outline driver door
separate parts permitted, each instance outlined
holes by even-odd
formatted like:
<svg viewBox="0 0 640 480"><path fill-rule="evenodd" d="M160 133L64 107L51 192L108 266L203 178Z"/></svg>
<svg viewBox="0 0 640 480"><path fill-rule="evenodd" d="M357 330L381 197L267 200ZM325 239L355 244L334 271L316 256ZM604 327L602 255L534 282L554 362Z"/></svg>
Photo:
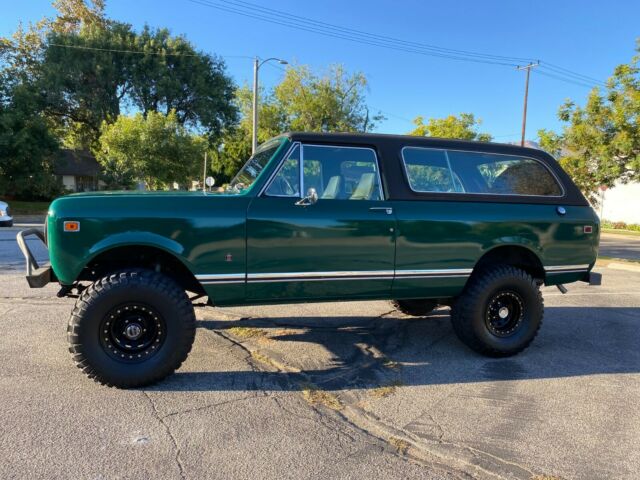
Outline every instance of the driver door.
<svg viewBox="0 0 640 480"><path fill-rule="evenodd" d="M394 269L396 219L391 204L383 198L378 160L375 151L369 148L295 144L262 193L253 199L248 209L247 230L247 298L251 300L277 300L332 298L378 298L390 295ZM312 198L302 199L300 194L313 188L317 194L317 202Z"/></svg>

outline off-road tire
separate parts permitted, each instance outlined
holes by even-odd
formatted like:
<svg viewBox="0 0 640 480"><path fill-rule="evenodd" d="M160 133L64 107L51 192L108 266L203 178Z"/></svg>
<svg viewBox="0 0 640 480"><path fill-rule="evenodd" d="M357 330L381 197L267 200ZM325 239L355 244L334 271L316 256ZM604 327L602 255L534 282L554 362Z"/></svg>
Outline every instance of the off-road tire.
<svg viewBox="0 0 640 480"><path fill-rule="evenodd" d="M131 388L145 386L158 382L178 369L190 352L195 336L195 316L193 307L184 290L172 279L160 273L144 269L132 269L111 274L100 279L84 290L77 300L70 317L67 333L70 351L77 366L90 378L106 386L122 388ZM128 309L140 304L151 323L150 330L157 324L156 338L151 338L148 349L138 351L136 355L118 358L124 346L119 345L117 352L115 343L109 343L107 322L113 312L120 312L120 305L124 312L125 304Z"/></svg>
<svg viewBox="0 0 640 480"><path fill-rule="evenodd" d="M528 347L537 334L542 324L544 309L543 299L538 284L527 272L512 266L498 265L476 273L470 278L463 292L454 302L451 312L451 318L454 330L460 340L473 350L487 356L496 357L505 357L515 355ZM511 325L506 324L501 330L493 322L502 320L495 315L497 306L504 299L512 302L513 310L521 309L519 320L511 319Z"/></svg>
<svg viewBox="0 0 640 480"><path fill-rule="evenodd" d="M410 299L408 300L392 300L391 303L394 308L407 315L420 317L425 316L432 312L437 306L437 302L430 299Z"/></svg>

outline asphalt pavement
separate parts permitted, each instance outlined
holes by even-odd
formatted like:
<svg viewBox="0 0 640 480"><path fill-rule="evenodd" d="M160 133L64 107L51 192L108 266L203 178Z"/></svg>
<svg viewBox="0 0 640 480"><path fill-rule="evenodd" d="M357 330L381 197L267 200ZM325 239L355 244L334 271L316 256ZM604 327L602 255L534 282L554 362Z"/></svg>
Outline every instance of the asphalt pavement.
<svg viewBox="0 0 640 480"><path fill-rule="evenodd" d="M636 479L640 466L640 268L631 264L613 264L603 269L603 286L571 284L567 296L552 288L544 288L545 322L538 337L527 351L508 359L488 359L470 351L454 336L445 307L424 318L410 318L392 309L388 302L353 302L278 306L198 309L198 329L192 353L179 372L152 388L124 391L103 387L86 378L72 363L66 345L66 324L74 299L56 299L56 286L30 290L20 272L6 263L0 274L0 478L182 479L231 478L489 478ZM0 241L0 258L20 262L6 250L8 242Z"/></svg>

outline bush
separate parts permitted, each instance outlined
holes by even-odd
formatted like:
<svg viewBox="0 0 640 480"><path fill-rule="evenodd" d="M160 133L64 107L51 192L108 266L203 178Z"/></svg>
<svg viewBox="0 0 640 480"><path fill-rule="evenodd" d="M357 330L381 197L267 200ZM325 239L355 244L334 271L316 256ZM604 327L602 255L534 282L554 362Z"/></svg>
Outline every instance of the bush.
<svg viewBox="0 0 640 480"><path fill-rule="evenodd" d="M602 223L602 228L611 229L622 230L635 231L640 232L640 224L628 224L624 222L612 222L604 220Z"/></svg>

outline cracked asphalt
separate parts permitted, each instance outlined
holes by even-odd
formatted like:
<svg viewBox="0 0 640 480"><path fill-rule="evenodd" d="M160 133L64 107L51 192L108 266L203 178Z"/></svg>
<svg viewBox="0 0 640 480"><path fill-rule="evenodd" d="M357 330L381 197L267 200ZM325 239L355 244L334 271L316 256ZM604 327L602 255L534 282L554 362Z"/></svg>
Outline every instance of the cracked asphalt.
<svg viewBox="0 0 640 480"><path fill-rule="evenodd" d="M192 354L176 374L152 388L123 391L100 386L88 379L73 365L66 344L66 324L74 299L57 299L55 286L30 291L20 271L5 263L0 280L0 478L175 479L233 478L486 478L636 479L640 466L640 270L621 265L600 268L605 280L601 287L571 284L567 296L545 287L545 324L531 347L516 357L495 360L473 354L455 338L445 307L424 318L410 318L392 309L388 302L358 302L259 307L197 309L199 325Z"/></svg>

